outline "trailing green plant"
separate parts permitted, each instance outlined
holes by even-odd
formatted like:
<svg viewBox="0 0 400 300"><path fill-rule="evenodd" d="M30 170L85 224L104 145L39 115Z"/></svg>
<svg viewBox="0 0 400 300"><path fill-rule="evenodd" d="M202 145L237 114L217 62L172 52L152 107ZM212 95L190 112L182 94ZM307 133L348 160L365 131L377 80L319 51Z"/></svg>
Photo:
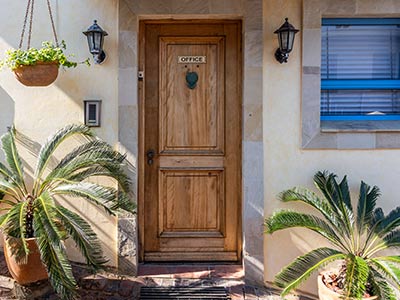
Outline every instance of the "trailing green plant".
<svg viewBox="0 0 400 300"><path fill-rule="evenodd" d="M70 61L66 55L64 54L64 50L66 50L66 45L65 41L62 41L59 46L54 45L52 42L46 41L42 43L42 47L38 49L34 48L29 48L28 50L16 49L11 49L6 51L6 58L0 62L0 66L5 66L13 70L14 70L22 66L31 66L36 64L40 62L53 62L59 65L68 68L75 67L79 64L76 62ZM83 63L89 65L89 60L87 59Z"/></svg>
<svg viewBox="0 0 400 300"><path fill-rule="evenodd" d="M86 260L87 265L96 271L102 268L107 261L104 257L99 240L89 224L77 213L72 211L57 201L59 196L68 196L65 201L72 203L79 201L88 201L113 216L120 209L133 213L136 208L128 195L130 191L130 182L123 168L125 156L114 150L109 144L96 138L90 128L83 125L68 125L57 132L44 143L40 150L33 178L33 184L31 188L27 184L23 164L17 149L16 140L18 136L15 128L11 128L1 139L3 149L8 166L0 162L0 191L6 195L1 201L3 214L0 218L0 227L5 234L6 239L14 243L18 239L18 245L12 245L11 250L18 263L26 263L29 252L26 239L34 237L40 251L41 259L47 270L51 284L62 299L76 299L77 284L74 278L63 241L68 238L72 239ZM54 167L50 169L50 163L53 153L72 136L83 136L86 142L74 149L60 160ZM106 186L89 181L90 178L98 176L112 178L119 185L114 187Z"/></svg>
<svg viewBox="0 0 400 300"><path fill-rule="evenodd" d="M283 202L299 201L306 204L316 210L322 216L301 213L290 210L282 210L265 219L266 233L271 234L280 230L297 227L307 228L317 233L328 241L333 247L321 247L295 259L292 263L281 270L275 277L275 283L278 287L283 288L282 295L284 296L304 282L313 273L330 263L338 260L342 262L343 266L338 274L339 280L343 282L343 289L341 297L345 299L361 299L368 289L382 300L396 300L396 293L400 288L400 255L388 255L378 256L382 250L395 249L400 247L400 206L385 215L381 208L376 208L376 202L380 195L378 187L361 182L357 207L353 207L346 175L339 183L336 175L326 171L315 173L314 182L318 190L322 193L322 197L307 189L298 187L282 192L278 198Z"/></svg>

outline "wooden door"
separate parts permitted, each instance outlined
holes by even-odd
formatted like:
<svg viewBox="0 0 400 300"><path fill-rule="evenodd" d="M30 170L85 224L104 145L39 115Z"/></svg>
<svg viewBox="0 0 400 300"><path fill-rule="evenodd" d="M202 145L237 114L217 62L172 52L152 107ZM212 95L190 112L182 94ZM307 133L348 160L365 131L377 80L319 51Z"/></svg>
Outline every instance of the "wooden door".
<svg viewBox="0 0 400 300"><path fill-rule="evenodd" d="M242 54L241 49L241 21L141 21L140 26L140 71L144 71L144 79L139 82L141 101L141 135L139 177L139 214L142 260L149 261L237 261L241 259L241 81Z"/></svg>

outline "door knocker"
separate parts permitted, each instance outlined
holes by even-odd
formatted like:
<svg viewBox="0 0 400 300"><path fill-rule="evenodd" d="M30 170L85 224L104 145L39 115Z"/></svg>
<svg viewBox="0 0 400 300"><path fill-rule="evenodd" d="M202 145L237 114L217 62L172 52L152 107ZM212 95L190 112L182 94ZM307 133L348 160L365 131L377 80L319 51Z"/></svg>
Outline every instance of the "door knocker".
<svg viewBox="0 0 400 300"><path fill-rule="evenodd" d="M187 71L186 76L186 81L188 88L193 89L196 87L198 80L198 74L195 72L193 72Z"/></svg>

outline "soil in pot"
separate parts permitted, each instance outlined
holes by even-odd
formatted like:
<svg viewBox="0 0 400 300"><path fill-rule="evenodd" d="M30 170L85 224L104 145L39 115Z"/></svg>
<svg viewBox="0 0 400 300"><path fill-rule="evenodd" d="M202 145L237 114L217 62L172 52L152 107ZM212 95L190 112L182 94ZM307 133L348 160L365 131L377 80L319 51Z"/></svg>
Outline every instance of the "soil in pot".
<svg viewBox="0 0 400 300"><path fill-rule="evenodd" d="M329 277L328 273L323 273L318 276L318 291L319 299L322 300L343 300L343 295L333 290L331 285L330 289L324 282L326 277L324 276ZM376 300L379 298L376 296L369 296L361 299L365 300Z"/></svg>
<svg viewBox="0 0 400 300"><path fill-rule="evenodd" d="M57 79L59 66L58 67L58 62L39 62L34 65L25 66L21 66L14 70L14 73L17 79L23 84L27 86L47 86L54 82Z"/></svg>
<svg viewBox="0 0 400 300"><path fill-rule="evenodd" d="M17 264L13 255L12 254L8 240L4 242L4 253L6 262L11 275L18 284L24 285L46 279L48 278L48 275L44 265L42 263L40 256L39 250L37 246L35 238L28 238L27 241L29 252L27 264Z"/></svg>

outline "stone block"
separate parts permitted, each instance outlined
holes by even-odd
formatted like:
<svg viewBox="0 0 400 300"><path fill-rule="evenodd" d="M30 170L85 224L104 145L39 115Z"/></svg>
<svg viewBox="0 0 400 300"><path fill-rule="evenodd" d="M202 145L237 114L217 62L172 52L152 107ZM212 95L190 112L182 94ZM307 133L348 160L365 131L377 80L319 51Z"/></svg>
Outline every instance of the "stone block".
<svg viewBox="0 0 400 300"><path fill-rule="evenodd" d="M171 13L174 14L208 14L209 12L209 4L207 0L172 0L172 7L171 5L172 10Z"/></svg>
<svg viewBox="0 0 400 300"><path fill-rule="evenodd" d="M244 24L245 28L245 32L262 30L262 26L263 24L262 19L263 5L262 0L247 0L245 1L244 2L244 12L245 22Z"/></svg>
<svg viewBox="0 0 400 300"><path fill-rule="evenodd" d="M234 14L236 15L243 14L243 1L241 0L220 0L216 1L214 0L210 0L209 3L209 13L212 14Z"/></svg>
<svg viewBox="0 0 400 300"><path fill-rule="evenodd" d="M137 229L136 218L122 218L118 220L118 271L123 274L135 276L137 272Z"/></svg>
<svg viewBox="0 0 400 300"><path fill-rule="evenodd" d="M137 33L134 31L119 31L119 68L132 68L136 67L138 63L137 60Z"/></svg>
<svg viewBox="0 0 400 300"><path fill-rule="evenodd" d="M376 137L375 133L339 133L337 137L337 145L338 149L372 149L376 148Z"/></svg>
<svg viewBox="0 0 400 300"><path fill-rule="evenodd" d="M263 136L262 131L262 104L252 104L244 106L244 141L262 141Z"/></svg>
<svg viewBox="0 0 400 300"><path fill-rule="evenodd" d="M392 14L396 13L397 17L400 10L400 2L397 0L378 0L380 1L374 0L356 0L356 13L361 15L372 14Z"/></svg>
<svg viewBox="0 0 400 300"><path fill-rule="evenodd" d="M263 100L262 89L262 81L263 77L262 72L262 67L254 67L252 68L245 68L244 73L244 84L243 88L244 90L243 95L244 93L243 103L246 107L246 105L262 104ZM262 123L260 123L259 126L262 127Z"/></svg>
<svg viewBox="0 0 400 300"><path fill-rule="evenodd" d="M263 47L263 38L262 31L260 30L258 31L245 32L244 50L245 64L246 67L262 67Z"/></svg>
<svg viewBox="0 0 400 300"><path fill-rule="evenodd" d="M303 3L303 30L308 29L317 29L321 27L321 0L304 0Z"/></svg>
<svg viewBox="0 0 400 300"><path fill-rule="evenodd" d="M302 33L303 41L303 66L320 67L321 65L321 29L304 29Z"/></svg>
<svg viewBox="0 0 400 300"><path fill-rule="evenodd" d="M389 149L400 148L400 142L399 133L385 133L381 132L383 133L377 133L376 136L376 148L385 148Z"/></svg>
<svg viewBox="0 0 400 300"><path fill-rule="evenodd" d="M337 138L337 134L335 133L317 133L317 134L309 138L308 140L303 137L302 146L305 149L337 149L338 145Z"/></svg>
<svg viewBox="0 0 400 300"><path fill-rule="evenodd" d="M327 15L346 15L350 16L355 14L356 10L356 0L322 0L320 6L321 4L321 11L322 15L326 16Z"/></svg>

